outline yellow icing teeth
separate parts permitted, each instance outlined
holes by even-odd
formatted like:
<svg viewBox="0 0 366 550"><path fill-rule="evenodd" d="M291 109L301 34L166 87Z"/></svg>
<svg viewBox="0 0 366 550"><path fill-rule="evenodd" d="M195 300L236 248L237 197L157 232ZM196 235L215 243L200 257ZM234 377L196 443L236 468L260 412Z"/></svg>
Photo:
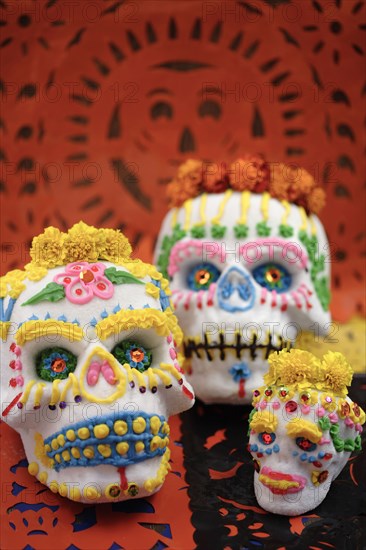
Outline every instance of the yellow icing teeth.
<svg viewBox="0 0 366 550"><path fill-rule="evenodd" d="M96 499L100 498L101 494L100 493L95 487L91 486L90 487L86 487L83 491L83 494L86 499L91 500L96 500Z"/></svg>
<svg viewBox="0 0 366 550"><path fill-rule="evenodd" d="M51 443L51 446L53 450L57 450L59 449L59 445L57 441L57 439L53 439Z"/></svg>
<svg viewBox="0 0 366 550"><path fill-rule="evenodd" d="M67 439L72 442L75 441L76 437L74 430L70 429L68 431L67 429L66 435Z"/></svg>
<svg viewBox="0 0 366 550"><path fill-rule="evenodd" d="M80 456L80 451L77 447L74 447L71 449L71 453L74 458L79 459L81 455Z"/></svg>
<svg viewBox="0 0 366 550"><path fill-rule="evenodd" d="M157 434L159 430L161 425L161 421L160 420L157 416L154 416L150 418L150 425L151 433L155 435Z"/></svg>
<svg viewBox="0 0 366 550"><path fill-rule="evenodd" d="M69 461L71 459L70 454L68 450L66 450L62 452L61 455L64 461Z"/></svg>
<svg viewBox="0 0 366 550"><path fill-rule="evenodd" d="M39 471L39 467L37 463L35 462L31 462L28 466L28 472L32 475L36 476L37 475Z"/></svg>
<svg viewBox="0 0 366 550"><path fill-rule="evenodd" d="M156 436L154 436L151 441L150 446L151 451L155 451L157 449L161 446L162 440L160 437Z"/></svg>
<svg viewBox="0 0 366 550"><path fill-rule="evenodd" d="M135 444L135 449L137 453L140 452L142 452L145 448L145 447L144 443L140 441Z"/></svg>
<svg viewBox="0 0 366 550"><path fill-rule="evenodd" d="M65 439L63 435L61 434L57 436L57 441L60 447L64 446L65 444Z"/></svg>
<svg viewBox="0 0 366 550"><path fill-rule="evenodd" d="M128 430L128 426L126 422L121 420L114 422L114 430L117 435L124 435L126 434Z"/></svg>
<svg viewBox="0 0 366 550"><path fill-rule="evenodd" d="M144 432L146 428L146 423L145 419L141 417L137 417L133 422L132 424L133 430L135 433L140 434Z"/></svg>
<svg viewBox="0 0 366 550"><path fill-rule="evenodd" d="M110 431L108 426L105 424L99 424L101 425L96 425L93 430L96 438L101 439L105 438L109 435Z"/></svg>
<svg viewBox="0 0 366 550"><path fill-rule="evenodd" d="M129 449L129 444L125 442L121 442L116 445L116 450L118 454L123 455L127 453Z"/></svg>
<svg viewBox="0 0 366 550"><path fill-rule="evenodd" d="M92 446L88 446L84 448L83 453L85 457L90 459L94 457L94 450Z"/></svg>
<svg viewBox="0 0 366 550"><path fill-rule="evenodd" d="M99 453L104 457L107 458L111 456L112 452L110 445L104 445L100 444L97 448Z"/></svg>
<svg viewBox="0 0 366 550"><path fill-rule="evenodd" d="M80 439L85 440L89 438L90 437L90 433L88 428L83 427L78 430L78 435Z"/></svg>

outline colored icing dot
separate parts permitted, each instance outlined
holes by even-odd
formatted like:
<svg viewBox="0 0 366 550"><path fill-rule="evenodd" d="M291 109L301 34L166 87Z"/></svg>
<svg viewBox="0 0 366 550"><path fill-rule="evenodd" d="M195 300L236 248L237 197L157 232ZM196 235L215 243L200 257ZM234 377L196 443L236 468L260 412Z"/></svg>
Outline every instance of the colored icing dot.
<svg viewBox="0 0 366 550"><path fill-rule="evenodd" d="M74 266L73 269L79 271L81 270L81 266L77 265L78 266Z"/></svg>
<svg viewBox="0 0 366 550"><path fill-rule="evenodd" d="M75 293L78 295L81 295L82 294L82 290L80 289L76 289Z"/></svg>
<svg viewBox="0 0 366 550"><path fill-rule="evenodd" d="M10 361L9 366L10 368L14 370L15 368L15 360L11 360L13 361Z"/></svg>
<svg viewBox="0 0 366 550"><path fill-rule="evenodd" d="M22 409L23 407L23 403L19 402L17 404L17 408Z"/></svg>
<svg viewBox="0 0 366 550"><path fill-rule="evenodd" d="M281 278L281 274L278 268L273 267L273 268L268 269L265 274L265 278L267 281L271 283L276 282Z"/></svg>
<svg viewBox="0 0 366 550"><path fill-rule="evenodd" d="M13 342L10 346L10 351L14 352L16 347L16 344L14 343Z"/></svg>
<svg viewBox="0 0 366 550"><path fill-rule="evenodd" d="M286 397L288 394L288 390L285 388L284 388L280 390L280 393L281 397Z"/></svg>
<svg viewBox="0 0 366 550"><path fill-rule="evenodd" d="M56 358L53 362L52 360L51 369L51 370L57 373L59 373L63 372L66 368L66 363L63 359L59 358Z"/></svg>
<svg viewBox="0 0 366 550"><path fill-rule="evenodd" d="M143 361L145 354L143 350L137 348L137 349L132 350L130 353L131 358L133 361L138 363L139 362Z"/></svg>
<svg viewBox="0 0 366 550"><path fill-rule="evenodd" d="M121 492L121 490L119 486L118 485L114 485L108 489L108 493L111 498L115 498L119 496Z"/></svg>
<svg viewBox="0 0 366 550"><path fill-rule="evenodd" d="M97 284L97 288L100 290L105 290L106 288L106 287L105 283L101 282Z"/></svg>
<svg viewBox="0 0 366 550"><path fill-rule="evenodd" d="M271 396L273 392L271 388L267 388L265 391L265 395L269 397L270 396Z"/></svg>
<svg viewBox="0 0 366 550"><path fill-rule="evenodd" d="M300 397L302 401L306 403L308 402L310 398L310 394L308 393L302 393Z"/></svg>
<svg viewBox="0 0 366 550"><path fill-rule="evenodd" d="M327 453L324 455L324 459L327 460L331 459L333 455L331 453Z"/></svg>
<svg viewBox="0 0 366 550"><path fill-rule="evenodd" d="M132 380L129 384L131 388L134 388L135 386L134 380L133 382Z"/></svg>
<svg viewBox="0 0 366 550"><path fill-rule="evenodd" d="M290 401L286 403L285 408L288 413L292 413L296 411L298 407L296 402L294 401Z"/></svg>
<svg viewBox="0 0 366 550"><path fill-rule="evenodd" d="M254 390L253 393L254 397L258 397L260 395L260 391L258 390Z"/></svg>
<svg viewBox="0 0 366 550"><path fill-rule="evenodd" d="M92 271L97 272L98 271L98 267L96 266L92 266L91 269Z"/></svg>
<svg viewBox="0 0 366 550"><path fill-rule="evenodd" d="M183 379L179 379L178 382L179 385L182 385L183 383Z"/></svg>
<svg viewBox="0 0 366 550"><path fill-rule="evenodd" d="M355 416L359 417L360 415L360 409L358 405L356 404L354 404L353 407L353 411L355 415Z"/></svg>
<svg viewBox="0 0 366 550"><path fill-rule="evenodd" d="M313 465L318 468L321 468L322 466L322 464L318 461L313 461Z"/></svg>
<svg viewBox="0 0 366 550"><path fill-rule="evenodd" d="M146 387L145 386L141 386L139 389L139 390L141 393L145 393L146 391Z"/></svg>
<svg viewBox="0 0 366 550"><path fill-rule="evenodd" d="M347 402L343 402L341 406L341 412L342 416L348 416L350 412L350 406Z"/></svg>
<svg viewBox="0 0 366 550"><path fill-rule="evenodd" d="M266 445L270 445L276 438L275 434L273 433L268 433L264 432L259 435L259 437L260 441L264 444Z"/></svg>
<svg viewBox="0 0 366 550"><path fill-rule="evenodd" d="M65 409L67 405L66 402L62 401L61 401L59 405L59 406L61 409Z"/></svg>
<svg viewBox="0 0 366 550"><path fill-rule="evenodd" d="M139 490L137 485L135 484L131 484L128 489L127 491L130 496L136 496L138 494Z"/></svg>
<svg viewBox="0 0 366 550"><path fill-rule="evenodd" d="M63 279L64 283L69 284L71 282L71 278L70 277L66 277Z"/></svg>
<svg viewBox="0 0 366 550"><path fill-rule="evenodd" d="M9 385L14 388L15 387L17 386L17 382L15 378L12 378L11 380L10 378Z"/></svg>
<svg viewBox="0 0 366 550"><path fill-rule="evenodd" d="M151 393L156 393L157 391L157 387L155 386L153 386L151 390L153 392Z"/></svg>
<svg viewBox="0 0 366 550"><path fill-rule="evenodd" d="M85 270L80 273L80 279L83 280L84 283L90 283L94 281L94 274L89 270Z"/></svg>
<svg viewBox="0 0 366 550"><path fill-rule="evenodd" d="M52 404L50 404L49 407L50 410L56 410L56 405Z"/></svg>
<svg viewBox="0 0 366 550"><path fill-rule="evenodd" d="M82 397L80 395L76 395L74 398L74 400L76 403L80 403L82 401Z"/></svg>
<svg viewBox="0 0 366 550"><path fill-rule="evenodd" d="M196 282L201 285L206 285L209 281L211 277L211 275L209 271L204 269L201 269L196 272L195 277Z"/></svg>
<svg viewBox="0 0 366 550"><path fill-rule="evenodd" d="M325 399L325 400L327 403L331 403L332 402L332 398L330 396L326 396Z"/></svg>
<svg viewBox="0 0 366 550"><path fill-rule="evenodd" d="M325 482L327 479L329 474L328 471L325 470L320 473L318 478L318 482L321 483Z"/></svg>

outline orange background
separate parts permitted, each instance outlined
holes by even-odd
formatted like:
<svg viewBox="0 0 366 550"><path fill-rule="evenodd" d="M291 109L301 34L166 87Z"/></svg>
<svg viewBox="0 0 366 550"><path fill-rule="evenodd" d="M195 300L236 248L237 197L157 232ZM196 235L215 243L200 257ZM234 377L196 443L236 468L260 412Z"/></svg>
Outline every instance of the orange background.
<svg viewBox="0 0 366 550"><path fill-rule="evenodd" d="M183 159L194 157L224 161L236 159L244 152L261 152L272 162L291 162L307 168L327 188L328 202L322 217L332 246L332 309L335 319L343 321L364 313L364 185L364 102L365 4L356 0L285 0L209 1L27 0L3 0L0 4L2 25L0 45L3 99L0 131L2 272L24 264L31 239L50 224L64 230L81 219L93 225L122 228L134 246L136 256L150 261L159 226L167 208L164 188ZM141 527L149 514L115 513L111 524L109 507L96 508L98 523L87 531L74 533L73 522L84 506L64 503L63 498L49 494L59 507L56 512L42 511L49 537L28 534L39 520L33 510L22 514L13 506L23 500L22 492L13 495L15 481L26 488L29 502L37 504L42 487L29 476L24 465L14 473L9 469L24 457L18 437L4 425L6 440L2 460L3 472L7 472L2 503L3 535L9 548L68 548L72 543L81 548L112 548L115 517L124 517L116 548L192 548L194 543L180 446L173 446L173 467L182 476L170 474L162 491L151 499L155 510L153 524L171 524L172 539L151 528ZM178 418L173 423L177 441L180 437Z"/></svg>
<svg viewBox="0 0 366 550"><path fill-rule="evenodd" d="M163 188L180 162L189 157L210 158L220 161L235 159L244 151L264 153L271 162L291 162L307 168L325 185L329 201L322 215L332 246L333 311L338 321L363 312L364 269L363 265L364 229L364 135L362 124L364 117L364 4L355 0L318 0L313 2L278 0L166 2L162 1L68 0L5 0L1 44L3 89L1 169L2 215L2 271L24 264L31 238L49 224L65 229L80 219L99 226L122 227L135 246L136 255L151 261L154 240L167 207ZM219 89L220 95L211 94L211 86Z"/></svg>

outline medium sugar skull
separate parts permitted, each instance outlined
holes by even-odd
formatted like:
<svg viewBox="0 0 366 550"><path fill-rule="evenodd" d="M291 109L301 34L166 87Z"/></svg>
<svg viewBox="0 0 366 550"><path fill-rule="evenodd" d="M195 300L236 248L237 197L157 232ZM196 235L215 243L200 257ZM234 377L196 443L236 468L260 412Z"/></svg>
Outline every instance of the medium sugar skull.
<svg viewBox="0 0 366 550"><path fill-rule="evenodd" d="M254 391L253 410L249 418L249 450L253 457L255 470L254 479L255 494L259 504L268 511L289 516L305 513L319 505L328 493L332 481L338 476L353 451L361 449L361 426L365 421L365 412L347 396L347 387L352 381L352 370L342 354L335 352L328 352L321 361L309 352L294 349L271 354L269 361L269 372L263 377L266 385Z"/></svg>
<svg viewBox="0 0 366 550"><path fill-rule="evenodd" d="M10 272L1 280L2 350L1 356L2 418L21 435L29 463L29 471L53 491L74 500L86 502L118 501L152 494L161 487L169 467L169 432L168 417L191 407L195 398L179 367L176 346L181 340L181 333L171 309L167 282L154 267L130 257L131 248L127 240L118 230L92 228L80 222L65 234L52 227L33 240L32 261L24 269Z"/></svg>
<svg viewBox="0 0 366 550"><path fill-rule="evenodd" d="M317 217L308 213L319 210L323 202L323 192L307 172L282 165L269 166L260 156L243 158L228 168L190 160L180 168L177 179L170 184L171 203L177 207L168 212L162 226L156 252L156 263L161 271L170 278L174 305L184 336L185 371L198 396L205 402L250 403L253 389L262 383L263 376L268 367L267 362L270 351L291 347L298 334L303 330L325 333L329 327L329 283L328 242L322 225Z"/></svg>

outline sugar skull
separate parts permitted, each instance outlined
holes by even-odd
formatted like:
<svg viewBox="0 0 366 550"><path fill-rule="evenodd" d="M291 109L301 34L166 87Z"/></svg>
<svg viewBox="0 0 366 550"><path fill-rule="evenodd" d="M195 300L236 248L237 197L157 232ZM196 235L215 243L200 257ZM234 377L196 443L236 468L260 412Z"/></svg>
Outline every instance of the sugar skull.
<svg viewBox="0 0 366 550"><path fill-rule="evenodd" d="M130 257L131 248L126 238L118 231L110 229L97 229L80 222L64 234L54 228L47 228L43 234L34 239L31 252L32 260L24 269L10 272L1 279L1 316L2 350L1 354L2 418L21 435L29 465L29 471L53 491L74 500L89 502L118 501L152 494L162 486L169 467L169 432L168 417L191 407L194 401L193 392L181 373L176 347L181 340L181 332L171 308L167 282L154 267Z"/></svg>
<svg viewBox="0 0 366 550"><path fill-rule="evenodd" d="M326 496L334 479L338 476L353 451L361 450L362 425L365 421L365 412L347 396L347 387L352 381L352 370L342 354L335 352L328 352L321 361L309 352L293 348L289 353L284 350L272 354L269 358L269 371L264 378L265 385L254 391L253 410L249 419L249 450L252 454L255 468L254 481L255 494L259 504L268 511L289 516L302 514L318 506Z"/></svg>
<svg viewBox="0 0 366 550"><path fill-rule="evenodd" d="M330 322L328 242L322 225L317 217L309 212L319 210L323 202L323 192L306 171L280 165L271 166L258 156L248 156L227 167L190 160L183 164L169 189L173 208L169 211L162 225L156 251L156 265L170 279L176 313L184 334L185 371L195 390L197 396L205 402L250 403L253 389L262 383L270 352L290 348L302 330L315 331L317 335L328 332Z"/></svg>

